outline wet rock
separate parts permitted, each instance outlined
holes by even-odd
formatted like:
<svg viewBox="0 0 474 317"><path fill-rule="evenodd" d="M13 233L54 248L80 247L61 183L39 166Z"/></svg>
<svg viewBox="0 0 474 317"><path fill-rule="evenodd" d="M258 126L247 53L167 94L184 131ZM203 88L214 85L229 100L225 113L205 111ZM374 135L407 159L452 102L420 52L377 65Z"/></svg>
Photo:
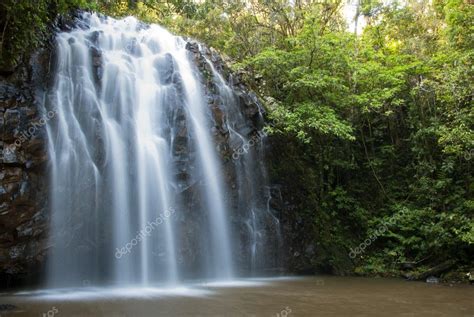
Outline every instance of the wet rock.
<svg viewBox="0 0 474 317"><path fill-rule="evenodd" d="M94 46L93 45L90 49L92 59L92 63L93 67L97 67L101 66L103 62L102 59L102 52Z"/></svg>
<svg viewBox="0 0 474 317"><path fill-rule="evenodd" d="M157 78L162 85L167 85L173 82L175 83L179 83L181 79L177 77L174 77L175 70L173 58L170 53L165 55L166 56L156 58L154 64Z"/></svg>
<svg viewBox="0 0 474 317"><path fill-rule="evenodd" d="M190 41L192 42L187 42L186 46L184 47L188 50L194 53L198 54L199 52L199 44L196 42Z"/></svg>
<svg viewBox="0 0 474 317"><path fill-rule="evenodd" d="M94 79L96 83L100 83L101 79L102 80L104 72L104 68L101 66L97 66L94 73Z"/></svg>
<svg viewBox="0 0 474 317"><path fill-rule="evenodd" d="M474 269L472 270L466 274L468 278L468 280L470 284L474 284Z"/></svg>
<svg viewBox="0 0 474 317"><path fill-rule="evenodd" d="M23 256L25 251L26 246L24 244L20 244L20 245L15 246L11 248L10 247L9 254L10 258L13 259L17 259Z"/></svg>
<svg viewBox="0 0 474 317"><path fill-rule="evenodd" d="M89 37L89 41L95 45L97 45L101 34L103 32L101 31L94 31L94 33L93 31Z"/></svg>
<svg viewBox="0 0 474 317"><path fill-rule="evenodd" d="M18 237L25 237L32 236L33 234L33 221L30 221L16 228L16 229Z"/></svg>
<svg viewBox="0 0 474 317"><path fill-rule="evenodd" d="M63 15L59 16L56 22L56 27L62 31L71 31L74 27L75 26L74 17L70 15Z"/></svg>
<svg viewBox="0 0 474 317"><path fill-rule="evenodd" d="M439 279L438 278L434 276L431 276L426 279L426 283L434 284L438 284L439 283Z"/></svg>
<svg viewBox="0 0 474 317"><path fill-rule="evenodd" d="M0 234L0 243L10 243L14 241L14 237L12 233L8 232L3 232L5 233Z"/></svg>
<svg viewBox="0 0 474 317"><path fill-rule="evenodd" d="M17 167L11 167L13 168L8 168L1 171L0 172L0 180L3 184L15 182L19 182L21 180L22 176L23 173L21 168Z"/></svg>
<svg viewBox="0 0 474 317"><path fill-rule="evenodd" d="M0 312L6 312L11 311L16 309L17 307L11 304L0 304Z"/></svg>
<svg viewBox="0 0 474 317"><path fill-rule="evenodd" d="M13 85L4 81L0 81L0 102L6 102L10 100L16 100L16 96L20 94L18 89Z"/></svg>
<svg viewBox="0 0 474 317"><path fill-rule="evenodd" d="M17 109L7 109L7 110L4 114L4 132L6 137L7 135L7 138L4 137L4 140L11 140L13 139L15 135L17 135L20 125L21 118L20 113Z"/></svg>
<svg viewBox="0 0 474 317"><path fill-rule="evenodd" d="M173 142L173 154L175 155L186 154L188 149L188 138L186 137L181 137L179 136L175 138Z"/></svg>
<svg viewBox="0 0 474 317"><path fill-rule="evenodd" d="M41 166L47 160L45 148L45 136L44 124L41 124L36 92L44 88L48 82L49 59L51 55L49 49L41 49L32 55L30 61L22 63L7 79L0 77L0 161L1 165L0 176L0 287L4 286L5 280L15 282L40 268L43 260L38 257L39 253L43 252L46 241L44 233L47 226L46 217L35 217L35 211L40 210L46 205L47 196L45 182L46 176L45 171Z"/></svg>
<svg viewBox="0 0 474 317"><path fill-rule="evenodd" d="M95 83L100 87L101 80L103 77L104 68L103 65L103 58L101 50L94 46L90 46L90 52L93 70L94 80Z"/></svg>
<svg viewBox="0 0 474 317"><path fill-rule="evenodd" d="M221 108L216 104L214 104L211 108L211 109L213 116L215 122L218 127L223 127L224 123L225 123L224 116L225 115Z"/></svg>
<svg viewBox="0 0 474 317"><path fill-rule="evenodd" d="M24 161L21 155L22 154L18 152L17 147L13 144L3 144L0 160L4 163L9 164L22 164Z"/></svg>

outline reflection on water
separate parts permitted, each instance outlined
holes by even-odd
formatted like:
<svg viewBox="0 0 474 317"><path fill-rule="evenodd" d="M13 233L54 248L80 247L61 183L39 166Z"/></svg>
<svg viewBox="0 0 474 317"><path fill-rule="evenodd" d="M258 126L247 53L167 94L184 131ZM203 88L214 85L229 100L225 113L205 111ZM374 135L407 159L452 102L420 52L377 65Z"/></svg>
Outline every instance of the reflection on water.
<svg viewBox="0 0 474 317"><path fill-rule="evenodd" d="M418 282L407 282L395 279L376 279L320 276L315 277L258 279L237 280L232 282L213 282L197 281L182 287L168 288L141 287L131 288L97 288L65 289L7 294L0 295L0 307L8 305L15 308L8 311L0 311L1 316L41 316L42 312L48 311L54 306L58 311L57 316L279 316L337 316L474 316L474 287L466 285L435 285Z"/></svg>

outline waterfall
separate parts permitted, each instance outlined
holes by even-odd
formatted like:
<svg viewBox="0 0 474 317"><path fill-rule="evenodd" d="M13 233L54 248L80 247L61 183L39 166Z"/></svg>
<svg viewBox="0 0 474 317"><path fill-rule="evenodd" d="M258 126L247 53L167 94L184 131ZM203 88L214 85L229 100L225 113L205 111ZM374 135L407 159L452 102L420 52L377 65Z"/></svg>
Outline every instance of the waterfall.
<svg viewBox="0 0 474 317"><path fill-rule="evenodd" d="M48 287L95 285L132 285L175 284L191 278L232 279L245 270L238 255L241 249L249 250L252 264L263 244L258 237L264 229L259 214L271 214L267 205L269 196L257 197L264 180L260 176L263 160L260 147L256 146L246 158L232 161L238 180L236 202L224 174L224 162L217 149L212 131L215 124L202 76L183 38L171 34L160 26L143 24L131 17L117 20L83 12L75 28L57 34L54 79L45 97L45 110L54 112L55 116L47 124L48 148L50 159L50 188L51 228L47 278ZM230 131L228 144L249 141L239 129L246 125L231 88L208 60L215 83L219 88L218 97L226 117L225 126ZM242 222L249 228L242 239L238 229Z"/></svg>
<svg viewBox="0 0 474 317"><path fill-rule="evenodd" d="M279 261L279 254L273 255L269 251L279 252L282 242L279 219L274 215L270 206L271 195L268 185L268 177L266 172L264 146L267 138L267 134L262 126L249 137L247 120L240 109L240 105L233 90L223 77L215 68L212 62L206 57L206 62L210 69L217 87L219 99L226 115L225 127L229 134L229 143L233 149L232 155L237 185L237 204L244 216L244 224L247 229L250 272L254 274L258 274L267 267L276 268L281 265ZM263 124L263 116L262 109L258 108L256 115L258 123ZM267 237L269 232L272 237Z"/></svg>

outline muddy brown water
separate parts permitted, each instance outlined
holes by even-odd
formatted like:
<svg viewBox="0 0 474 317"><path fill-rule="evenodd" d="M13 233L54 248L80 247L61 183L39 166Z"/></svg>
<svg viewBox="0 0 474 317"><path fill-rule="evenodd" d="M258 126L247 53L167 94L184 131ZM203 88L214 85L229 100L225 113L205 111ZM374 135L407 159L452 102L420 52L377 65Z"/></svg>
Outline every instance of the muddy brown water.
<svg viewBox="0 0 474 317"><path fill-rule="evenodd" d="M184 288L169 290L133 288L121 290L97 289L80 290L74 292L65 290L53 293L36 292L32 293L0 294L0 316L45 316L49 317L78 316L111 316L115 317L142 316L279 316L286 317L309 316L461 316L474 317L474 286L463 285L430 284L419 282L408 282L396 279L385 279L319 276L315 277L245 280L228 285L200 283Z"/></svg>

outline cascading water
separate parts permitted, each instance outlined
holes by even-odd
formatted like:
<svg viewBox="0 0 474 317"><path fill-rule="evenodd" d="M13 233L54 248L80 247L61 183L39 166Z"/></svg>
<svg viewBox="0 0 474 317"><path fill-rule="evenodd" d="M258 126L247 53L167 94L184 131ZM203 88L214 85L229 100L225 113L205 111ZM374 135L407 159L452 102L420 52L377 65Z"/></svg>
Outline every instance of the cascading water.
<svg viewBox="0 0 474 317"><path fill-rule="evenodd" d="M202 79L184 40L155 25L143 25L133 18L117 20L84 13L72 31L58 33L54 82L46 95L44 109L55 112L55 119L48 122L47 129L51 162L51 232L47 282L49 287L92 285L143 285L161 283L174 284L190 278L232 279L236 274L235 266L241 266L238 256L241 245L248 245L254 263L257 252L261 224L257 215L260 207L257 188L263 188L257 180L257 171L252 177L254 154L241 161L234 160L237 175L238 207L243 213L234 212L232 195L224 179L223 164L217 152L212 133L214 118L209 108ZM236 138L247 142L234 125L245 126L245 120L239 113L232 92L221 76L212 68L226 120L226 127L230 130L229 145ZM234 242L239 233L231 214L249 216L241 221L249 226L249 242Z"/></svg>
<svg viewBox="0 0 474 317"><path fill-rule="evenodd" d="M236 94L222 76L215 68L212 62L206 57L206 62L213 74L214 82L218 89L219 102L226 114L225 127L229 134L228 142L233 150L232 157L237 185L237 191L236 204L240 210L240 214L244 215L244 223L247 231L244 237L248 245L250 272L254 274L262 274L262 269L269 268L275 269L280 266L278 253L282 242L279 219L274 215L270 207L271 194L269 190L265 164L264 148L267 135L262 125L263 121L262 109L258 107L259 111L255 114L256 120L260 125L259 130L249 134L247 120L239 106ZM268 237L269 232L274 235ZM231 75L230 81L234 80Z"/></svg>

